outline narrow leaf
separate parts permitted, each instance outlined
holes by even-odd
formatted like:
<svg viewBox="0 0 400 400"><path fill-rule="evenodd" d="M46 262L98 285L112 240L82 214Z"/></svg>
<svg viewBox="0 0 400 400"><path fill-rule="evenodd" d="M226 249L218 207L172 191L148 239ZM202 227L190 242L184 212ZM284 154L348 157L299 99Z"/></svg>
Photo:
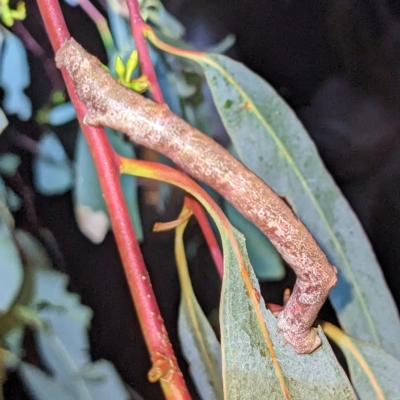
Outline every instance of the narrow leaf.
<svg viewBox="0 0 400 400"><path fill-rule="evenodd" d="M329 323L323 323L324 332L340 347L346 357L350 372L352 383L360 399L364 400L387 399L395 399L399 398L400 388L400 362L379 347L350 337L344 334L340 329Z"/></svg>
<svg viewBox="0 0 400 400"><path fill-rule="evenodd" d="M238 154L243 163L263 179L279 194L287 198L294 210L315 237L339 272L339 281L330 293L330 298L341 324L348 334L381 346L400 359L400 322L397 311L369 242L356 216L324 167L315 147L304 128L293 112L273 89L258 76L239 63L221 55L189 56L201 65L211 89L216 106Z"/></svg>
<svg viewBox="0 0 400 400"><path fill-rule="evenodd" d="M187 219L176 228L175 241L175 254L180 282L181 288L181 297L178 322L178 331L183 353L190 366L189 370L198 392L203 400L223 399L222 369L221 360L221 350L220 345L210 324L197 301L191 283L185 253L183 241L183 234L189 219ZM189 211L185 206L179 216L185 215Z"/></svg>

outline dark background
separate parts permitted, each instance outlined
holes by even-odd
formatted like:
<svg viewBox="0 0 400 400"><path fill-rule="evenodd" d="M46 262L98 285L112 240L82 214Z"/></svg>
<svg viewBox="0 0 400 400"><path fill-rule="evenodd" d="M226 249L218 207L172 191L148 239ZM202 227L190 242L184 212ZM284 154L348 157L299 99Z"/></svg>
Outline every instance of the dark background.
<svg viewBox="0 0 400 400"><path fill-rule="evenodd" d="M334 0L327 5L315 0L265 0L261 1L227 0L166 0L164 4L187 28L187 39L202 49L231 33L236 34L236 44L229 54L243 62L270 82L302 118L328 168L360 218L371 241L395 300L400 304L400 282L398 241L400 236L400 99L399 95L400 83L400 1ZM115 364L123 379L147 399L162 399L159 385L147 383L146 374L150 367L148 356L131 302L111 233L101 246L92 245L79 231L74 220L71 195L44 197L32 192L31 154L19 147L10 131L0 142L0 151L17 151L23 158L19 180L10 182L22 198L31 200L37 215L31 216L24 207L16 216L17 225L36 233L40 226L46 226L53 232L60 246L64 259L54 256L56 266L71 275L71 289L79 293L83 302L95 311L90 334L93 358L107 358ZM153 222L172 220L179 211L181 193L176 191L162 216L141 198L142 215L146 239L142 246L144 256L167 328L183 370L188 369L180 354L176 325L179 290L173 256L172 233L151 233ZM56 71L53 76L43 65L53 55L34 2L27 1L28 17L23 25L45 50L43 55L29 53L32 82L27 92L33 101L34 108L39 109L47 99L51 87L62 84ZM218 306L219 282L202 237L195 223L191 225L187 236L198 245L198 255L190 264L195 290L207 315ZM82 45L105 61L105 54L93 25L80 9L63 6L71 33ZM283 289L294 282L290 272L284 282L262 285L265 301L280 303ZM12 374L5 387L6 400L26 398L16 376ZM10 124L36 140L41 136L40 127L33 122L25 123L11 119ZM76 127L71 124L57 131L69 154L73 154L72 140L68 139ZM335 319L328 304L321 313L322 318ZM14 31L18 35L21 31L17 26Z"/></svg>

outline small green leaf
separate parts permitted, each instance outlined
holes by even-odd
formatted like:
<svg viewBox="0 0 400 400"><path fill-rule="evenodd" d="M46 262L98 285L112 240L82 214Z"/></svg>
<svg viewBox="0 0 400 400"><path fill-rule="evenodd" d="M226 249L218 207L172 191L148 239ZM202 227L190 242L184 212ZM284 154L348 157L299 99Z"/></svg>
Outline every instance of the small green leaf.
<svg viewBox="0 0 400 400"><path fill-rule="evenodd" d="M115 60L115 71L118 77L121 81L124 81L125 73L125 69L126 71L125 65L121 57L119 56L117 56Z"/></svg>
<svg viewBox="0 0 400 400"><path fill-rule="evenodd" d="M131 54L127 61L126 65L126 69L124 79L127 83L128 82L132 79L132 76L134 72L138 65L139 58L138 53L139 52L135 49Z"/></svg>
<svg viewBox="0 0 400 400"><path fill-rule="evenodd" d="M61 143L55 134L51 132L42 136L38 143L38 149L33 162L34 183L37 190L44 195L51 195L62 194L71 189L74 180L74 176L70 161L69 160Z"/></svg>
<svg viewBox="0 0 400 400"><path fill-rule="evenodd" d="M150 86L149 82L146 79L144 80L139 79L137 80L132 81L128 84L124 84L133 90L138 93L143 93L147 90L148 90Z"/></svg>

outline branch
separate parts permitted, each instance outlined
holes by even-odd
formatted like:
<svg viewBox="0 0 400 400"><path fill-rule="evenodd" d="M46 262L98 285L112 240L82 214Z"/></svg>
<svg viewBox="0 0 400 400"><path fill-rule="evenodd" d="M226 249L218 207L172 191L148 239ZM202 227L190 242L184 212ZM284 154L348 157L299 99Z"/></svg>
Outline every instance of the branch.
<svg viewBox="0 0 400 400"><path fill-rule="evenodd" d="M87 111L85 105L80 101L74 89L74 84L66 71L62 71L69 94L77 113L78 118L92 155L100 182L109 214L114 234L134 304L149 353L153 364L148 376L151 382L160 381L162 388L167 399L191 399L180 371L153 292L150 281L131 222L124 198L121 190L117 157L108 140L103 128L89 126L82 122ZM57 0L37 0L41 14L54 50L58 50L64 46L70 36Z"/></svg>
<svg viewBox="0 0 400 400"><path fill-rule="evenodd" d="M86 104L88 111L83 122L92 125L104 125L126 133L130 139L139 144L157 151L168 157L192 176L206 183L226 198L238 211L255 224L266 234L285 260L293 269L297 275L297 280L290 298L284 310L279 316L278 326L284 333L286 339L300 353L310 353L322 343L316 330L312 325L320 308L326 299L329 291L336 283L336 268L332 266L308 230L273 190L214 141L191 126L170 111L166 105L160 105L118 84L115 79L103 69L98 59L86 52L81 46L72 39L63 45L56 55L57 67L65 67L72 78L79 97Z"/></svg>

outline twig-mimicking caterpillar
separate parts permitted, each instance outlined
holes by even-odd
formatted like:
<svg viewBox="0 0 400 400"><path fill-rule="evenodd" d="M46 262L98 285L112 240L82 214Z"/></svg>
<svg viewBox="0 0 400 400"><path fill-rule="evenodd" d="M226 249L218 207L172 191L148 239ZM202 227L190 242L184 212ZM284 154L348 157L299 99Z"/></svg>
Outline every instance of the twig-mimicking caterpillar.
<svg viewBox="0 0 400 400"><path fill-rule="evenodd" d="M103 125L125 133L134 142L159 152L171 159L193 177L206 183L226 198L234 207L263 231L297 275L297 280L289 300L278 319L278 328L282 330L287 341L300 353L310 353L321 344L321 340L312 325L320 308L326 299L329 291L336 283L336 268L331 265L311 234L280 197L265 183L232 156L224 148L171 112L166 104L160 105L120 85L102 66L99 60L85 51L73 38L62 44L55 57L58 68L65 67L73 81L80 100L86 105L87 113L84 122L90 125Z"/></svg>

